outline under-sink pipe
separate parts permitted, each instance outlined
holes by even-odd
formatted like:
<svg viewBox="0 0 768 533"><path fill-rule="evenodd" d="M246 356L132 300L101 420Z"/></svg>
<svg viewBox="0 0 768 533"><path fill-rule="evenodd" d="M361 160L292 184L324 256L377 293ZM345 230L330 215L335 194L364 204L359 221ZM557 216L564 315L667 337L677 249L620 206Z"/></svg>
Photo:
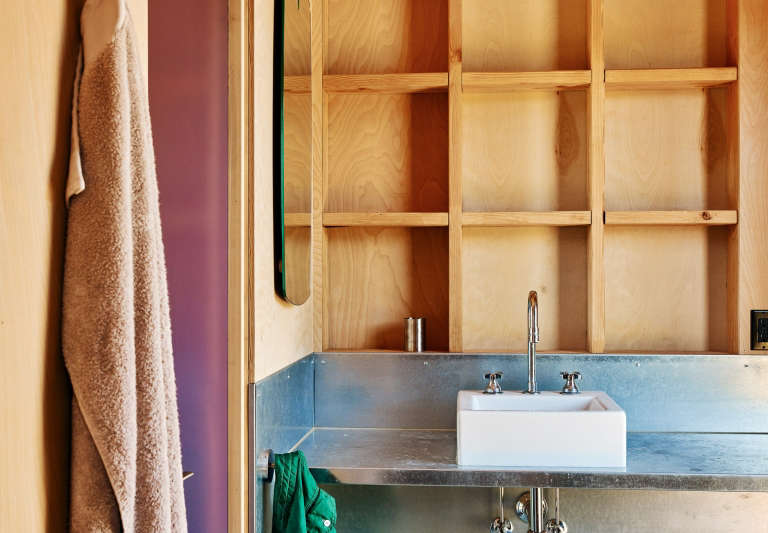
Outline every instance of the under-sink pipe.
<svg viewBox="0 0 768 533"><path fill-rule="evenodd" d="M544 511L543 506L544 497L542 488L530 488L529 528L528 533L545 533Z"/></svg>

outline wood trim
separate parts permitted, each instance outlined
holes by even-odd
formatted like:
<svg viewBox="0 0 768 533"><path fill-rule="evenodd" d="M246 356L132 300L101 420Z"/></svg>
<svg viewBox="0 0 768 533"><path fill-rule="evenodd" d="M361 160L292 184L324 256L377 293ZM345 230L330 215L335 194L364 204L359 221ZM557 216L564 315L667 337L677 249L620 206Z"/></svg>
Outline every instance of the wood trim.
<svg viewBox="0 0 768 533"><path fill-rule="evenodd" d="M246 533L248 520L247 455L247 379L252 360L251 339L253 292L252 206L250 129L252 125L252 64L251 35L253 24L252 0L229 0L228 131L228 313L228 461L228 532Z"/></svg>
<svg viewBox="0 0 768 533"><path fill-rule="evenodd" d="M471 226L502 227L507 226L587 226L591 224L592 215L591 211L556 211L554 212L464 212L462 216L462 226Z"/></svg>
<svg viewBox="0 0 768 533"><path fill-rule="evenodd" d="M740 156L739 99L740 85L738 81L727 86L727 104L726 135L729 140L728 145L727 171L727 196L728 206L736 210L740 209ZM739 340L740 333L739 322L740 318L739 307L740 289L739 272L740 230L738 225L731 228L728 240L727 279L726 283L728 288L726 308L728 339L728 348L731 353L741 353L741 348ZM726 0L727 56L728 64L739 65L739 0Z"/></svg>
<svg viewBox="0 0 768 533"><path fill-rule="evenodd" d="M462 84L464 92L504 92L518 90L552 90L572 88L582 88L590 85L592 77L592 72L588 70L574 70L569 71L519 72L468 72L462 74Z"/></svg>
<svg viewBox="0 0 768 533"><path fill-rule="evenodd" d="M462 0L449 0L449 142L449 333L449 352L461 352L463 348L462 332L463 324L462 316L463 310L462 289L463 285L462 268L462 246L463 230L461 225L463 204L462 179L462 26Z"/></svg>
<svg viewBox="0 0 768 533"><path fill-rule="evenodd" d="M611 225L735 225L738 221L738 214L736 210L706 210L704 211L609 211L605 213L605 225Z"/></svg>
<svg viewBox="0 0 768 533"><path fill-rule="evenodd" d="M335 212L327 212L323 214L323 225L327 227L340 226L375 226L420 227L443 227L448 226L449 218L448 213L421 213L417 212L397 213L357 213Z"/></svg>
<svg viewBox="0 0 768 533"><path fill-rule="evenodd" d="M605 273L603 213L605 208L605 90L604 74L605 68L604 45L604 0L589 0L588 41L592 81L588 94L589 147L588 167L588 187L589 203L592 213L592 223L588 236L587 270L588 274L587 333L588 352L601 353L605 351Z"/></svg>
<svg viewBox="0 0 768 533"><path fill-rule="evenodd" d="M322 214L324 206L324 152L325 146L324 119L325 109L323 89L323 67L324 29L323 8L326 0L315 0L310 4L311 16L311 69L312 91L312 171L311 255L311 277L313 316L313 349L320 352L323 348L322 340L324 291L323 274L325 265L324 254L324 231L322 225Z"/></svg>
<svg viewBox="0 0 768 533"><path fill-rule="evenodd" d="M324 75L323 80L324 91L331 93L374 94L392 94L438 92L445 92L448 88L448 73L414 73L380 74L332 75Z"/></svg>
<svg viewBox="0 0 768 533"><path fill-rule="evenodd" d="M322 351L328 348L330 335L327 319L329 315L329 299L326 293L329 286L327 238L328 234L322 223L322 216L326 206L328 185L328 97L324 90L324 77L325 69L324 60L328 52L327 30L328 26L328 0L315 0L312 5L312 60L313 88L317 89L313 94L313 138L319 140L319 146L313 144L313 251L313 346L316 351Z"/></svg>
<svg viewBox="0 0 768 533"><path fill-rule="evenodd" d="M285 227L311 227L311 213L284 213L284 223Z"/></svg>
<svg viewBox="0 0 768 533"><path fill-rule="evenodd" d="M736 310L739 352L745 354L765 354L766 351L751 351L750 326L750 310L768 308L768 237L765 229L768 225L768 211L764 208L768 194L768 81L768 40L765 35L768 24L768 3L764 0L741 0L738 4L738 60L739 70L738 95L731 102L738 111L739 148L738 153L739 196L738 200L739 220L737 240L738 244L738 289L737 302L733 305Z"/></svg>
<svg viewBox="0 0 768 533"><path fill-rule="evenodd" d="M311 91L311 76L307 75L296 75L292 76L284 76L284 93L297 94L309 94Z"/></svg>
<svg viewBox="0 0 768 533"><path fill-rule="evenodd" d="M605 70L605 81L608 89L616 88L629 90L646 89L669 89L713 87L730 83L738 80L738 69L734 67L727 67L723 68L696 68L674 69L647 69Z"/></svg>

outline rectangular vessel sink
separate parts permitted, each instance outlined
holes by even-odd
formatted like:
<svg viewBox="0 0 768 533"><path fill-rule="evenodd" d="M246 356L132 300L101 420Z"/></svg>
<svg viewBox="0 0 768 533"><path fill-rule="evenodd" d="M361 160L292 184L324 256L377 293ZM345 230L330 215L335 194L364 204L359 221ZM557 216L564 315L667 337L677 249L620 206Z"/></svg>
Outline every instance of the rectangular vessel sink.
<svg viewBox="0 0 768 533"><path fill-rule="evenodd" d="M624 468L626 464L626 414L606 393L584 391L579 394L566 395L555 392L542 392L536 395L523 394L519 392L506 392L499 394L485 394L480 391L459 391L457 403L457 460L459 465L470 466L563 467L607 467Z"/></svg>

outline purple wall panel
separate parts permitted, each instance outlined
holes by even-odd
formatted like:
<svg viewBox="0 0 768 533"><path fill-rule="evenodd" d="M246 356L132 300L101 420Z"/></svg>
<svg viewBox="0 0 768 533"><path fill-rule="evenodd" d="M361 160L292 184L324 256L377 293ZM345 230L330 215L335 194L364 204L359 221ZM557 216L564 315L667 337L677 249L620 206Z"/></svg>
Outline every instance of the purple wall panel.
<svg viewBox="0 0 768 533"><path fill-rule="evenodd" d="M184 469L194 471L197 475L184 483L190 532L225 532L227 525L227 129L227 2L222 0L149 0L149 88L169 286L174 349L179 401Z"/></svg>

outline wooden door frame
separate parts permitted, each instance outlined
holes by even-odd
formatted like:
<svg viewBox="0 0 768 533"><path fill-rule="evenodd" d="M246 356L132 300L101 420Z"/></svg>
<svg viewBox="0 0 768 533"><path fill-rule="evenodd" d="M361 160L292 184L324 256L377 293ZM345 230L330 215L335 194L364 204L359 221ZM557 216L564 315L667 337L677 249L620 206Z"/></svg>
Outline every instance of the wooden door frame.
<svg viewBox="0 0 768 533"><path fill-rule="evenodd" d="M228 46L229 50L228 69L228 394L228 532L233 533L246 533L248 512L247 457L247 384L252 351L253 268L252 153L250 146L252 119L251 109L253 90L251 60L252 56L253 0L229 0Z"/></svg>

